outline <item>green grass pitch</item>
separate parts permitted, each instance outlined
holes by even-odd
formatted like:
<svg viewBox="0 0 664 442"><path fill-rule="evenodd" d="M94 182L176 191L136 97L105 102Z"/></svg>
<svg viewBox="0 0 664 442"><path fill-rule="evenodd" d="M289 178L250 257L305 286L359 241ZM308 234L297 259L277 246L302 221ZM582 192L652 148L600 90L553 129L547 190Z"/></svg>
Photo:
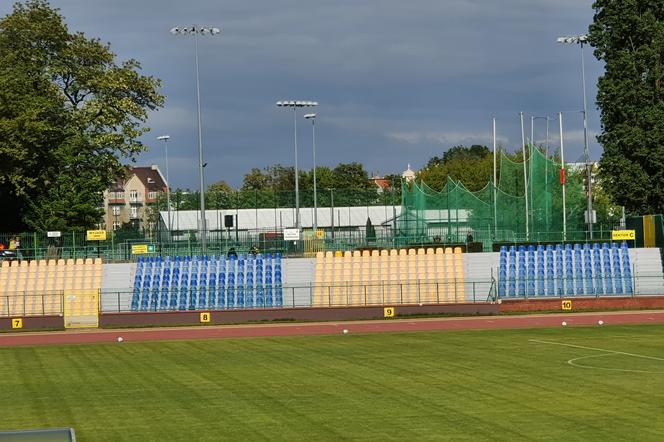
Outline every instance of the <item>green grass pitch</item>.
<svg viewBox="0 0 664 442"><path fill-rule="evenodd" d="M664 429L664 326L606 326L602 327L384 334L138 343L125 343L0 349L0 430L72 426L80 441L301 440L566 440L663 440ZM532 339L627 353L617 353L536 342Z"/></svg>

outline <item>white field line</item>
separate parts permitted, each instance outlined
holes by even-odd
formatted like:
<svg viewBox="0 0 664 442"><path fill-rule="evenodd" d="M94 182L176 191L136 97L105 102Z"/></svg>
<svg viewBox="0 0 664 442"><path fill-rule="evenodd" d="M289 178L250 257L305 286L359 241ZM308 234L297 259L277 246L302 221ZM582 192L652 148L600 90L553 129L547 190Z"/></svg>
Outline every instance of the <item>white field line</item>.
<svg viewBox="0 0 664 442"><path fill-rule="evenodd" d="M607 371L630 372L640 373L655 374L664 374L664 371L653 371L643 370L629 369L613 368L601 367L590 365L585 365L576 362L581 360L595 358L605 357L615 355L612 353L605 353L603 354L585 356L574 358L567 361L568 364L577 367L582 368L597 369Z"/></svg>
<svg viewBox="0 0 664 442"><path fill-rule="evenodd" d="M590 347L577 345L558 342L552 341L548 341L536 340L532 339L528 341L543 344L547 344L563 346L582 349L597 351L608 353L625 355L635 357L654 360L660 361L664 362L664 358L655 357L651 356L643 355L632 353L617 351L605 349Z"/></svg>

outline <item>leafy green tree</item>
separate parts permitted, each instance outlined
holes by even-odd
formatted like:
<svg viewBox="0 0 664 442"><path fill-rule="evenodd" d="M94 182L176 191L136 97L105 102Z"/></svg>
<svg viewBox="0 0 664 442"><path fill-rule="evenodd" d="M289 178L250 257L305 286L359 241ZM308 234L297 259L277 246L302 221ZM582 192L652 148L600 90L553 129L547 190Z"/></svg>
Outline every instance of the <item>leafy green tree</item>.
<svg viewBox="0 0 664 442"><path fill-rule="evenodd" d="M664 6L660 0L596 0L593 5L595 11L594 22L590 27L589 42L595 48L594 55L605 64L605 73L599 78L597 102L601 110L602 133L598 138L604 149L600 164L600 176L604 188L614 201L633 213L662 213L664 209Z"/></svg>
<svg viewBox="0 0 664 442"><path fill-rule="evenodd" d="M29 0L15 3L12 13L0 19L0 203L9 215L0 218L0 230L85 228L94 226L100 221L103 190L122 172L122 159L132 159L145 148L138 138L148 130L143 125L147 118L147 112L161 106L164 98L157 92L160 82L152 77L139 75L140 65L135 59L117 63L108 45L79 33L70 33L60 13L43 0Z"/></svg>
<svg viewBox="0 0 664 442"><path fill-rule="evenodd" d="M233 191L233 189L226 181L222 180L208 186L208 192L226 192L228 193Z"/></svg>
<svg viewBox="0 0 664 442"><path fill-rule="evenodd" d="M482 190L492 178L493 163L491 151L485 146L474 145L470 147L460 146L454 146L444 153L442 158L434 157L428 162L427 166L418 172L417 177L434 190L441 191L448 181L448 177L456 181L461 181L466 188L472 191Z"/></svg>

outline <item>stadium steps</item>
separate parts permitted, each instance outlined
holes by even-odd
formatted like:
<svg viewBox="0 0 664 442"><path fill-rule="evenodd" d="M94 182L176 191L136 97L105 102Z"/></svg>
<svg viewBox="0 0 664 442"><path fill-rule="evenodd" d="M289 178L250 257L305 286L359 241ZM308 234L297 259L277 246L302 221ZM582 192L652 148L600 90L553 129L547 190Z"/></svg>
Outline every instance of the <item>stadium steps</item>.
<svg viewBox="0 0 664 442"><path fill-rule="evenodd" d="M661 254L659 248L638 248L636 249L630 249L630 258L633 265L633 275L635 278L635 293L642 295L664 295L664 275L662 268Z"/></svg>

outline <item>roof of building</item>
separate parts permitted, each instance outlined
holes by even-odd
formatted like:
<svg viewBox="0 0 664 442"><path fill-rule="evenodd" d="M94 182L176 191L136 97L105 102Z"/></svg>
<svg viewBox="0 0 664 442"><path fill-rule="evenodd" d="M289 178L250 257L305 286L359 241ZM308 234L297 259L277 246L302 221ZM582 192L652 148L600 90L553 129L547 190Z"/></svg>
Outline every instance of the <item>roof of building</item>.
<svg viewBox="0 0 664 442"><path fill-rule="evenodd" d="M142 166L136 167L126 166L130 177L132 174L136 175L148 191L165 191L167 187L165 181L156 165L146 167Z"/></svg>

